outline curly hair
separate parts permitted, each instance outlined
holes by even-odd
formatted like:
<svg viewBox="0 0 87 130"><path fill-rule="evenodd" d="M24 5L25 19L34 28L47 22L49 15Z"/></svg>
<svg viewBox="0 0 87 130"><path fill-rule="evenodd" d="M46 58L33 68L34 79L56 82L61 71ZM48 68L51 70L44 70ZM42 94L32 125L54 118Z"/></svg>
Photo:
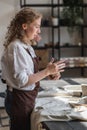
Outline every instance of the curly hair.
<svg viewBox="0 0 87 130"><path fill-rule="evenodd" d="M41 14L37 12L33 9L28 7L24 7L26 8L22 8L15 16L10 23L9 28L8 26L8 31L7 31L5 39L4 45L7 49L7 47L11 42L17 38L21 40L22 41L24 33L24 31L22 27L22 24L26 23L30 24L31 23L35 20L43 16L41 15L43 14Z"/></svg>

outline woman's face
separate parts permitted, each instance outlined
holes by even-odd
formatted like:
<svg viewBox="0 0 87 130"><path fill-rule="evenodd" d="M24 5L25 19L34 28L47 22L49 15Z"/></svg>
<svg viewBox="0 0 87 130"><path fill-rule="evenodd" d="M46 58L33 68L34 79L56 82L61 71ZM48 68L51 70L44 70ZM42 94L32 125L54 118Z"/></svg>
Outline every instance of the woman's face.
<svg viewBox="0 0 87 130"><path fill-rule="evenodd" d="M23 24L22 26L25 32L25 34L24 38L27 40L32 40L41 32L40 28L41 24L41 18L39 18L37 19L29 25L30 24Z"/></svg>

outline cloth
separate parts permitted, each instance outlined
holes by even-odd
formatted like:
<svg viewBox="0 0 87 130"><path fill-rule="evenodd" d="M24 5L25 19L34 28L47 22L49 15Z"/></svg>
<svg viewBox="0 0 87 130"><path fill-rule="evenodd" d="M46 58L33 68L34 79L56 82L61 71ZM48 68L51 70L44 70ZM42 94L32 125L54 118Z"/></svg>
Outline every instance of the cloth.
<svg viewBox="0 0 87 130"><path fill-rule="evenodd" d="M54 89L59 88L63 86L70 84L62 79L59 80L54 80L56 81L52 80L41 80L40 83L41 88L42 88L47 91L48 89L48 91Z"/></svg>
<svg viewBox="0 0 87 130"><path fill-rule="evenodd" d="M35 84L25 87L26 88L20 88L23 86L27 83L29 75L34 73L34 67L33 62L31 57L27 52L25 49L27 48L30 52L32 56L32 57L36 57L36 56L33 49L30 45L27 45L23 43L19 40L15 40L15 41L11 43L8 47L9 48L5 50L1 60L2 72L2 78L5 79L8 85L9 86L10 86L14 88L28 91L29 90L33 90L35 88Z"/></svg>
<svg viewBox="0 0 87 130"><path fill-rule="evenodd" d="M51 80L47 80L49 81L44 80L40 81L40 82L41 89L42 87L44 91L42 91L38 93L38 97L46 97L51 96L49 97L54 96L79 96L77 97L81 96L82 92L81 85L80 84L78 85L79 84L74 85L70 85L69 83L62 79L58 80L55 80L57 81Z"/></svg>
<svg viewBox="0 0 87 130"><path fill-rule="evenodd" d="M44 97L46 98L38 98L37 101L36 105L34 106L36 106L33 112L32 113L31 119L32 121L32 127L31 127L32 129L30 130L38 130L38 127L41 122L46 121L64 121L77 120L75 119L79 120L83 120L87 121L87 105L84 110L83 106L85 106L81 104L78 109L76 109L77 107L75 103L75 107L71 107L69 103L68 103L66 99L57 97L55 98L49 97L51 98Z"/></svg>
<svg viewBox="0 0 87 130"><path fill-rule="evenodd" d="M32 113L31 118L32 124L31 122L32 127L31 127L32 129L30 130L38 130L41 123L41 122L46 121L62 121L79 120L83 120L87 121L87 115L86 117L87 111L87 104L85 107L81 99L83 98L77 96L77 97L71 94L69 95L67 91L67 93L65 93L66 88L65 90L61 90L59 91L59 88L62 88L58 86L58 81L49 81L43 80L41 84L39 85L42 85L44 90L40 92L39 92L34 109ZM53 83L52 83L50 88L48 85L52 82L55 82ZM60 93L60 91L61 91L62 95L58 95L58 93ZM81 89L80 85L78 88L79 89ZM75 90L75 86L74 84L74 88ZM73 89L73 84L72 87ZM46 90L45 88L46 85ZM66 84L65 86L67 86ZM66 95L64 94L68 94ZM69 85L68 86L69 88ZM86 99L85 100L86 102Z"/></svg>
<svg viewBox="0 0 87 130"><path fill-rule="evenodd" d="M72 78L70 79L80 84L87 84L87 78L83 77L85 78Z"/></svg>

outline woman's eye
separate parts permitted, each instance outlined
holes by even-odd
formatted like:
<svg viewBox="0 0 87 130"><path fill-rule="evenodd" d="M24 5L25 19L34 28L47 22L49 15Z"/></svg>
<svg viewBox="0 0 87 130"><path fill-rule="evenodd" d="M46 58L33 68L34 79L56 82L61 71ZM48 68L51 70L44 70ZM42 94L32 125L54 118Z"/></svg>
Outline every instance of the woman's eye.
<svg viewBox="0 0 87 130"><path fill-rule="evenodd" d="M36 28L40 28L40 26L39 25L35 25Z"/></svg>

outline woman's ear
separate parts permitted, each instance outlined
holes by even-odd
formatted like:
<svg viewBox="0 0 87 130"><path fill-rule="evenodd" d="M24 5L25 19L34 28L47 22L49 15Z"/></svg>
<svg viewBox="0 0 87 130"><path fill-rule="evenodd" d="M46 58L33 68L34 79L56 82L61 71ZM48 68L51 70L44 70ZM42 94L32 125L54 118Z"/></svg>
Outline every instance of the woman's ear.
<svg viewBox="0 0 87 130"><path fill-rule="evenodd" d="M24 30L26 30L28 28L26 23L22 24L23 31Z"/></svg>

